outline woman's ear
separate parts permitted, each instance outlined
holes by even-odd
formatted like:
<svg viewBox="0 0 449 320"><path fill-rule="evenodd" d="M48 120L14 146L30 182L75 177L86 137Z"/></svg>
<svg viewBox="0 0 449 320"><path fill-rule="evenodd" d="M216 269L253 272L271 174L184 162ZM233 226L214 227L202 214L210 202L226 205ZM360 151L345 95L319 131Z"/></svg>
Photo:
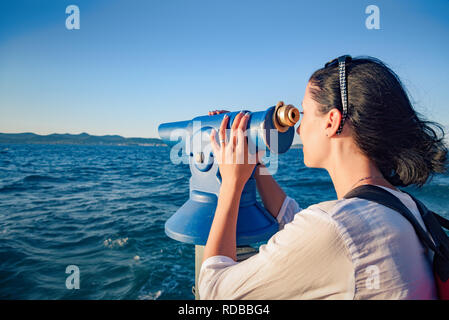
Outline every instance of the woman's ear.
<svg viewBox="0 0 449 320"><path fill-rule="evenodd" d="M336 134L337 131L340 125L340 124L342 117L341 112L336 108L332 108L328 113L326 117L326 129L325 127L326 135L327 137L331 137Z"/></svg>

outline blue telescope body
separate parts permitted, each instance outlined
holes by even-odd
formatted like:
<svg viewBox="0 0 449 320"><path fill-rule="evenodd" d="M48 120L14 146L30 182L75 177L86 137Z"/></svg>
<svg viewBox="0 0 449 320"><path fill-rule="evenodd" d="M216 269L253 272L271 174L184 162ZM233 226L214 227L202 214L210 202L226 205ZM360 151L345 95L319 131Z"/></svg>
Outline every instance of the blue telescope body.
<svg viewBox="0 0 449 320"><path fill-rule="evenodd" d="M176 240L197 245L205 245L207 241L216 208L221 182L221 178L217 161L214 161L214 156L210 143L210 133L213 127L217 132L225 114L200 116L191 120L166 123L160 125L158 129L159 136L167 145L171 146L171 160L176 164L180 156L188 160L191 172L189 198L165 224L165 231L168 236ZM294 126L299 119L299 111L291 105L277 105L262 111L251 113L246 132L250 154L254 155L259 150L264 149L268 153L280 154L286 152L291 146L294 136ZM253 172L242 192L238 214L236 239L237 245L241 246L268 240L278 229L278 223L265 208L256 201L256 183ZM225 113L229 116L228 128L229 130L238 112Z"/></svg>

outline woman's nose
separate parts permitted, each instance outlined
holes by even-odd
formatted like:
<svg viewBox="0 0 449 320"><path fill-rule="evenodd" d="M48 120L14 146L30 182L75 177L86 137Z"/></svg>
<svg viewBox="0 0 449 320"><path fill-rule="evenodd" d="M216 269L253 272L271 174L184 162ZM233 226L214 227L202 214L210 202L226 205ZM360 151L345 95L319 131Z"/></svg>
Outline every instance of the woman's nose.
<svg viewBox="0 0 449 320"><path fill-rule="evenodd" d="M297 134L300 135L300 124L299 124L296 130Z"/></svg>

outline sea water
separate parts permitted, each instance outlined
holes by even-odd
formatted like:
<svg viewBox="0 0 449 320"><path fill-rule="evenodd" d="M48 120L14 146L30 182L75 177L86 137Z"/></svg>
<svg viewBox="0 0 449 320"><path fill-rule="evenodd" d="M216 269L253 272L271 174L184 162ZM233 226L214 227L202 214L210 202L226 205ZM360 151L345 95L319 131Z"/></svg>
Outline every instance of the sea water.
<svg viewBox="0 0 449 320"><path fill-rule="evenodd" d="M170 149L166 147L122 146L99 146L0 144L0 299L194 299L191 288L194 284L194 246L175 241L165 235L164 223L188 199L190 171L187 165L175 165L170 162ZM330 178L325 170L304 167L301 149L290 149L287 153L280 155L277 171L274 176L282 188L304 208L314 203L337 198ZM404 189L419 198L431 209L449 218L449 176L438 175L427 185L420 190L409 187ZM66 281L72 274L66 272L68 266L76 266L79 271L79 289L68 289Z"/></svg>

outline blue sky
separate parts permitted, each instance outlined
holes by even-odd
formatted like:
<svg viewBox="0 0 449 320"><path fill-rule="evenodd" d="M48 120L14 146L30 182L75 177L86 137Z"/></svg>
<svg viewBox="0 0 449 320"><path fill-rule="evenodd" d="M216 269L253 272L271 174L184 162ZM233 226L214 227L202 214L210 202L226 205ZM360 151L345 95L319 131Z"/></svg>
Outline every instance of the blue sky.
<svg viewBox="0 0 449 320"><path fill-rule="evenodd" d="M117 134L127 137L157 137L157 126L164 122L190 119L217 108L263 110L281 100L299 106L309 76L329 60L343 54L375 56L386 62L401 78L411 95L417 110L428 118L449 126L449 1L357 1L247 1L152 0L146 1L84 1L79 0L15 1L0 2L0 132L70 133ZM80 10L80 30L66 30L66 6L76 4ZM365 27L367 5L377 5L380 10L380 30L370 30Z"/></svg>

